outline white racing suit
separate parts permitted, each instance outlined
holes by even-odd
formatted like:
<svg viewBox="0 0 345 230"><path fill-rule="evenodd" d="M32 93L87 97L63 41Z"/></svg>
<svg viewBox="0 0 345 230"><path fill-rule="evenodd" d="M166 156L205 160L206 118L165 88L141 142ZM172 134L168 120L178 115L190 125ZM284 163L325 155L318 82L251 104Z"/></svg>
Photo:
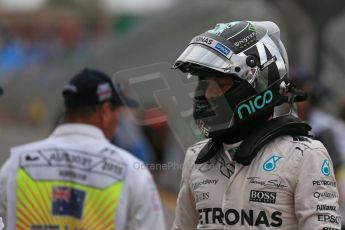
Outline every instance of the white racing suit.
<svg viewBox="0 0 345 230"><path fill-rule="evenodd" d="M132 156L127 152L111 144L106 139L100 129L90 125L74 124L66 124L58 127L48 139L17 147L12 149L10 158L1 169L0 180L0 216L7 217L4 221L6 229L12 230L17 229L48 230L94 230L98 229L107 230L135 230L139 229L148 230L160 230L165 229L164 219L159 196L154 182L150 174L141 161Z"/></svg>
<svg viewBox="0 0 345 230"><path fill-rule="evenodd" d="M200 142L190 147L187 151L183 168L181 186L177 201L176 216L173 227L174 230L180 229L184 230L199 229L241 229L246 230L250 229L311 230L340 230L341 217L339 212L338 197L338 192L331 160L324 146L319 142L306 137L298 137L284 136L275 139L260 150L248 167L233 161L229 152L224 150L205 163L199 165L194 163L200 151L207 141Z"/></svg>

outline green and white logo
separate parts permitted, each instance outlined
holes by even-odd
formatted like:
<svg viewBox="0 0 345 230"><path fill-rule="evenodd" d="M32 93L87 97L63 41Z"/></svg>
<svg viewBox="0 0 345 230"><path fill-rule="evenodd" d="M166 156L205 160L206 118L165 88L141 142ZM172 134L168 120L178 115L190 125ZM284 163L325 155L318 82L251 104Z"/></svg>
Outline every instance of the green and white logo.
<svg viewBox="0 0 345 230"><path fill-rule="evenodd" d="M255 97L256 98L250 100L246 103L240 105L237 110L238 117L242 120L243 118L243 110L249 115L263 108L264 108L264 106L272 102L273 98L273 94L271 90L267 90L263 95L259 95Z"/></svg>
<svg viewBox="0 0 345 230"><path fill-rule="evenodd" d="M248 31L252 32L256 32L256 30L255 26L251 23L249 23L248 27Z"/></svg>
<svg viewBox="0 0 345 230"><path fill-rule="evenodd" d="M220 23L216 25L214 29L206 31L208 32L216 35L220 35L223 31L234 26L235 25L239 23L238 20L237 22L225 23Z"/></svg>

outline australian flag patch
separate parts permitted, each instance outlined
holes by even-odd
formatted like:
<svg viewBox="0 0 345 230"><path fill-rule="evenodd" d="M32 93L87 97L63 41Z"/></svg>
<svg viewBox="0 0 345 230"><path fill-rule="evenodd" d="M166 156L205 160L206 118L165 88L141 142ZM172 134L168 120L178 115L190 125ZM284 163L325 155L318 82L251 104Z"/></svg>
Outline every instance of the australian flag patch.
<svg viewBox="0 0 345 230"><path fill-rule="evenodd" d="M62 186L55 186L57 187L53 187L52 202L52 211L53 215L55 215L70 216L79 219L83 218L82 217L83 209L85 197L85 191L79 190L74 188Z"/></svg>

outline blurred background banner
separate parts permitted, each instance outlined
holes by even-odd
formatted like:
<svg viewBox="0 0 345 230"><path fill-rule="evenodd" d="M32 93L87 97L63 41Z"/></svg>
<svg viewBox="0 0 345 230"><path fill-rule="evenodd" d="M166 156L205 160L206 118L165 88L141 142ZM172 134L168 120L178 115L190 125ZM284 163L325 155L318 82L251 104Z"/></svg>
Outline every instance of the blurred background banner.
<svg viewBox="0 0 345 230"><path fill-rule="evenodd" d="M0 82L5 92L0 99L0 164L9 156L9 147L46 137L61 120L63 112L61 89L70 78L84 67L100 69L112 75L114 79L123 83L126 89L126 93L138 99L140 105L137 110L125 111L118 131L115 135L113 142L127 149L148 164L152 164L152 171L161 188L176 193L179 187L181 168L186 148L202 138L192 119L192 99L196 79L188 79L182 74L171 69L172 64L193 37L213 27L216 23L240 20L272 20L281 28L281 38L287 49L291 73L295 79L303 80L300 86L313 93L318 102L300 108L307 114L307 108L317 108L336 121L336 136L345 135L343 119L345 112L345 0L288 0L284 1L264 0L108 0L0 0ZM345 156L345 143L337 139L335 144L331 141L324 139L332 147L336 146L339 157L336 163L341 170ZM174 196L170 201L166 201L167 206L174 208ZM173 215L171 211L166 220L170 223ZM156 165L169 165L166 170ZM314 122L309 114L305 119ZM340 178L345 177L345 173L339 173ZM315 130L324 130L316 125ZM318 118L316 123L322 123Z"/></svg>
<svg viewBox="0 0 345 230"><path fill-rule="evenodd" d="M193 96L197 81L197 77L188 79L177 71L172 70L172 65L169 63L158 63L154 64L118 72L114 76L115 80L123 83L127 93L139 102L139 107L135 112L127 108L127 112L139 126L156 126L162 122L166 122L182 150L184 150L194 143L203 139L201 134L195 125L192 115L193 111L192 104Z"/></svg>

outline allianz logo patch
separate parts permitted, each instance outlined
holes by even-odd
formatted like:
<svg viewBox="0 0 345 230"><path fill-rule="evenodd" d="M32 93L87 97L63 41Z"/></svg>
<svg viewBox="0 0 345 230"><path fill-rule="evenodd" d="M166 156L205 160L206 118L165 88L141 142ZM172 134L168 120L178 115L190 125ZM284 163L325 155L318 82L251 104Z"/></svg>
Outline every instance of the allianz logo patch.
<svg viewBox="0 0 345 230"><path fill-rule="evenodd" d="M317 205L316 211L336 211L336 206L329 205L323 204L319 204L321 205Z"/></svg>
<svg viewBox="0 0 345 230"><path fill-rule="evenodd" d="M254 202L267 203L275 203L276 201L276 194L275 192L259 191L255 190L251 190L250 193L250 198L249 200Z"/></svg>

